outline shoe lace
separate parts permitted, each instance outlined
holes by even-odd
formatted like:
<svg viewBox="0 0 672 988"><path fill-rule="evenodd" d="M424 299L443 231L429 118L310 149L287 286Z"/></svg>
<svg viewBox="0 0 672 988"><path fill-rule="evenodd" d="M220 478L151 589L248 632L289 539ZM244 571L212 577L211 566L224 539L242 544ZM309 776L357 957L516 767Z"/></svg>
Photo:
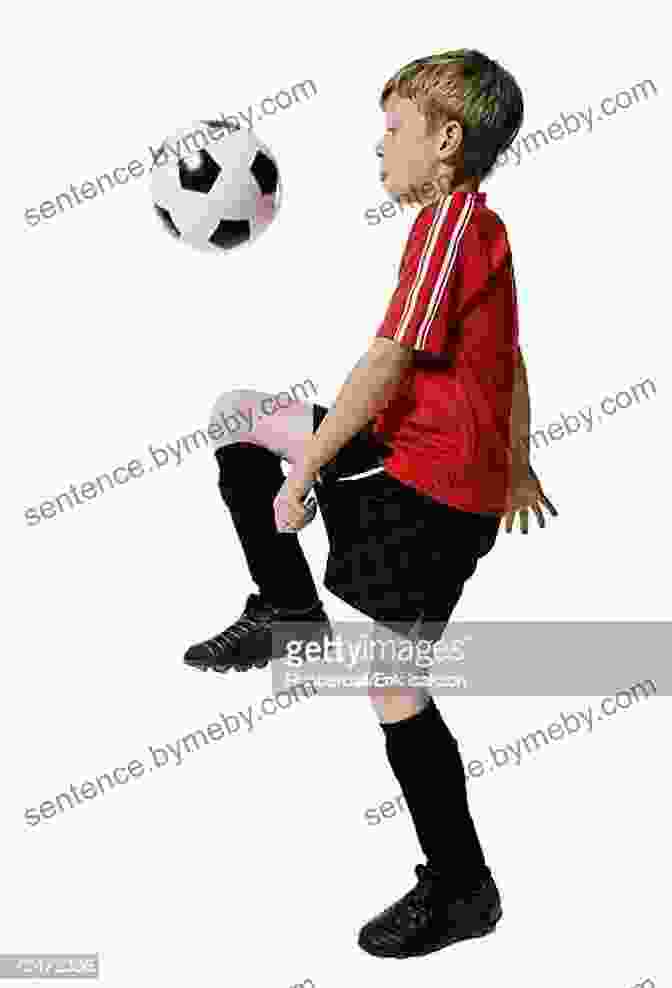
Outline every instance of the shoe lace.
<svg viewBox="0 0 672 988"><path fill-rule="evenodd" d="M428 903L433 885L435 881L435 876L426 865L419 865L414 869L418 881L415 887L407 893L403 900L405 911L409 919L414 922L424 921L427 915ZM403 924L403 918L399 914L398 922Z"/></svg>
<svg viewBox="0 0 672 988"><path fill-rule="evenodd" d="M211 638L208 642L214 649L223 651L227 647L235 647L243 638L249 632L256 629L259 625L259 619L262 608L255 607L247 609L239 619L221 633Z"/></svg>

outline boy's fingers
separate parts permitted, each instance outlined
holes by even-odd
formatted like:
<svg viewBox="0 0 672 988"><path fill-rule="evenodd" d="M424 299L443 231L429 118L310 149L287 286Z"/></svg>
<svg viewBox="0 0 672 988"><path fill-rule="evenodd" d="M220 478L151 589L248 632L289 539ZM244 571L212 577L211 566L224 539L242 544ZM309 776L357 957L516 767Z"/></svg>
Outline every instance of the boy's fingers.
<svg viewBox="0 0 672 988"><path fill-rule="evenodd" d="M546 495L542 493L541 498L544 504L550 512L552 516L556 517L559 515L557 510L546 496Z"/></svg>
<svg viewBox="0 0 672 988"><path fill-rule="evenodd" d="M294 526L297 532L311 523L317 511L317 503L315 500L311 500L302 506L303 510L301 516Z"/></svg>
<svg viewBox="0 0 672 988"><path fill-rule="evenodd" d="M529 528L529 508L526 507L512 510L506 513L504 517L505 523L505 532L511 533L515 522L516 514L520 514L520 525L522 534L528 534ZM558 516L558 512L546 496L542 493L540 493L537 500L532 503L531 507L535 514L539 525L542 529L546 527L545 517L540 505L543 504L554 518Z"/></svg>
<svg viewBox="0 0 672 988"><path fill-rule="evenodd" d="M290 530L297 531L304 527L312 521L315 516L317 508L317 501L313 498L303 503L297 500L288 504L288 522Z"/></svg>

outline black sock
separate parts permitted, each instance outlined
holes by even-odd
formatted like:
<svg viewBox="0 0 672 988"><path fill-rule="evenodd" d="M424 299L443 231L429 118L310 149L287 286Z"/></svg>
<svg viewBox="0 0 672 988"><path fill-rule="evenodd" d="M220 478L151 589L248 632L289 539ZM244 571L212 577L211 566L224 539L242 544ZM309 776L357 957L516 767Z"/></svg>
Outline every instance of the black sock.
<svg viewBox="0 0 672 988"><path fill-rule="evenodd" d="M317 589L297 535L278 532L275 525L273 502L285 479L279 456L267 448L254 444L241 442L220 447L215 453L219 467L219 490L224 501L230 511L235 528L243 549L251 576L264 600L278 607L299 609L306 608L320 601Z"/></svg>
<svg viewBox="0 0 672 988"><path fill-rule="evenodd" d="M472 889L487 873L483 852L468 807L465 774L457 743L441 716L431 696L429 702L418 714L395 723L380 723L385 735L388 760L403 792L422 849L430 865L446 877L447 882L458 894Z"/></svg>

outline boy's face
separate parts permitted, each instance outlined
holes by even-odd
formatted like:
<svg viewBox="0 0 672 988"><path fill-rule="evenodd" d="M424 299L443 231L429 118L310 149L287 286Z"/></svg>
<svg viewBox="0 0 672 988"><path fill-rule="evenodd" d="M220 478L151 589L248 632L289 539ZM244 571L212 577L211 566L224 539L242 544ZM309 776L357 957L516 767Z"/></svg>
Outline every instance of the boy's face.
<svg viewBox="0 0 672 988"><path fill-rule="evenodd" d="M441 189L435 180L431 191L428 184L435 176L439 159L438 152L443 140L441 133L431 138L426 136L427 124L426 120L412 100L392 92L384 104L385 122L385 136L377 146L377 154L381 158L381 180L391 198L397 200L403 195L413 200L420 196L428 202L441 194ZM423 184L425 188L421 194Z"/></svg>

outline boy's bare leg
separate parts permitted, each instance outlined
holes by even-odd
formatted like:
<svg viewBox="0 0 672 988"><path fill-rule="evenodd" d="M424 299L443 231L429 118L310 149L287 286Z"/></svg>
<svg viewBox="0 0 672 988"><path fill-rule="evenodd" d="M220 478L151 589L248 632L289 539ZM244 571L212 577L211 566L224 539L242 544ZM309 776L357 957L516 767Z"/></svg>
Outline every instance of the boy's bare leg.
<svg viewBox="0 0 672 988"><path fill-rule="evenodd" d="M413 716L425 708L430 698L430 692L424 687L392 687L371 685L368 693L380 723L395 723ZM407 678L411 672L416 675L423 671L414 667L411 661L401 662L393 657L393 648L406 645L406 655L410 651L407 643L414 641L412 628L408 636L399 636L384 626L374 623L374 657L369 673L375 683L375 676L388 677L396 671L402 677Z"/></svg>

